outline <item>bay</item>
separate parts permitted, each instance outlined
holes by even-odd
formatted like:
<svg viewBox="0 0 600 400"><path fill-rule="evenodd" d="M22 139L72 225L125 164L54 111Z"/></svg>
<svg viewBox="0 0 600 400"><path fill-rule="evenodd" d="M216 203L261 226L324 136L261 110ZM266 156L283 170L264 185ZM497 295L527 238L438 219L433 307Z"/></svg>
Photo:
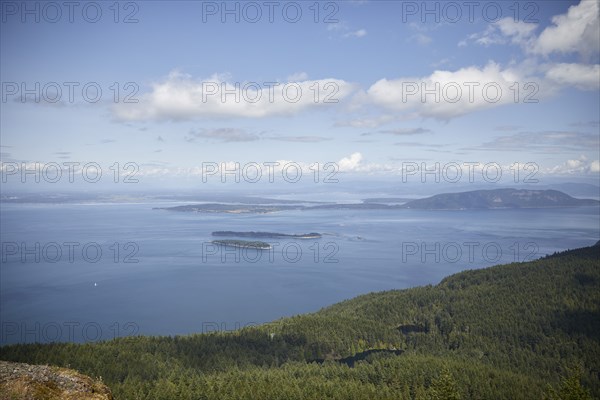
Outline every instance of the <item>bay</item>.
<svg viewBox="0 0 600 400"><path fill-rule="evenodd" d="M64 341L81 342L103 340L135 334L154 335L172 335L231 330L305 312L311 312L336 302L369 292L434 284L452 273L502 263L526 261L559 251L594 244L600 236L600 216L598 207L459 211L382 210L327 210L289 211L267 214L212 214L177 212L153 209L174 204L153 202L132 204L4 204L0 207L2 252L0 268L0 343ZM234 249L213 246L211 232L219 230L297 233L320 232L322 239L292 240L270 239L273 250Z"/></svg>

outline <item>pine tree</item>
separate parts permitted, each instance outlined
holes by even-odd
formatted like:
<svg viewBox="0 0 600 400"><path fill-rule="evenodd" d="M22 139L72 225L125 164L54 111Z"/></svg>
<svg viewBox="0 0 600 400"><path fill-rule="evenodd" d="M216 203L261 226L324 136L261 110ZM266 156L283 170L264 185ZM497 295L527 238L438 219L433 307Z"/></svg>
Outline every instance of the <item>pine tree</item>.
<svg viewBox="0 0 600 400"><path fill-rule="evenodd" d="M431 400L460 400L461 398L457 388L456 382L448 369L449 368L444 367L440 375L437 379L433 381L429 391L429 396Z"/></svg>
<svg viewBox="0 0 600 400"><path fill-rule="evenodd" d="M572 372L562 379L560 389L557 391L550 387L545 397L549 400L593 400L588 390L581 385L580 380L581 372Z"/></svg>

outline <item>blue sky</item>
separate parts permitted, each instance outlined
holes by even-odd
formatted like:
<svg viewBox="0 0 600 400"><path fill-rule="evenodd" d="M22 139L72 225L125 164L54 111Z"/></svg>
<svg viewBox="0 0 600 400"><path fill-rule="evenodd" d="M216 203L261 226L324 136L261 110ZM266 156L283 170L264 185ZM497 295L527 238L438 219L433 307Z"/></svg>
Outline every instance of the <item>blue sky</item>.
<svg viewBox="0 0 600 400"><path fill-rule="evenodd" d="M294 161L307 168L310 163L337 162L342 171L359 175L396 176L404 161L497 163L505 168L514 163L537 163L541 175L599 182L600 89L598 1L480 2L469 17L468 2L455 2L462 14L458 16L446 2L363 1L327 2L277 2L270 22L267 2L142 1L118 3L118 16L113 2L77 2L72 23L62 2L3 2L1 30L1 150L3 163L96 162L102 165L133 162L140 166L140 176L166 179L196 174L203 162L232 163ZM205 93L208 88L235 88L236 84L252 89L244 93L253 98L260 89L261 100L253 104L239 92L242 100ZM95 104L85 99L80 89L90 82L103 91ZM481 88L487 84L503 89L495 104L483 97ZM298 102L285 101L280 87L303 88ZM39 103L32 93L21 99L21 84L33 90L39 82ZM436 103L434 94L421 98L422 84L437 91L441 97ZM433 14L422 15L422 7L439 8L438 23ZM124 103L124 96L134 91L138 103ZM74 97L71 103L65 82L73 82ZM269 86L276 84L273 102L268 102ZM462 99L453 102L456 86L462 90ZM240 11L236 14L222 15L223 7ZM465 82L475 86L471 102ZM319 88L319 101L315 102L314 88ZM323 102L328 93L336 103ZM60 97L51 82L62 87ZM293 24L297 8L303 12ZM117 103L114 98L116 86L120 89ZM525 103L527 94L537 103ZM93 24L97 9L102 13Z"/></svg>

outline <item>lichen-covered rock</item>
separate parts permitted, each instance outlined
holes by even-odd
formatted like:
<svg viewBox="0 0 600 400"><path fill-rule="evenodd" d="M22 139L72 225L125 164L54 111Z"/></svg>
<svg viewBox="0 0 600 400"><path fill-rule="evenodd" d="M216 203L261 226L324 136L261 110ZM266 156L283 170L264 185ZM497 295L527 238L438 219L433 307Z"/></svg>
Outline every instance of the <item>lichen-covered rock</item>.
<svg viewBox="0 0 600 400"><path fill-rule="evenodd" d="M72 370L64 368L0 361L0 400L114 400L109 388L102 383Z"/></svg>

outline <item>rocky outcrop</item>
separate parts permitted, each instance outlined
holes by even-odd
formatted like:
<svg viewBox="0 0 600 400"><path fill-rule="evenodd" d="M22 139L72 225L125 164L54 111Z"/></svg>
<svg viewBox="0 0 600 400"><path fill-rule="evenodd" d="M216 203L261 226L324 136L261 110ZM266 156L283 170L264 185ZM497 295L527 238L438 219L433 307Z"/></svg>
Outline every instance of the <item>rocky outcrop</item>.
<svg viewBox="0 0 600 400"><path fill-rule="evenodd" d="M114 400L109 388L102 383L76 371L64 368L0 361L0 400L110 400Z"/></svg>

